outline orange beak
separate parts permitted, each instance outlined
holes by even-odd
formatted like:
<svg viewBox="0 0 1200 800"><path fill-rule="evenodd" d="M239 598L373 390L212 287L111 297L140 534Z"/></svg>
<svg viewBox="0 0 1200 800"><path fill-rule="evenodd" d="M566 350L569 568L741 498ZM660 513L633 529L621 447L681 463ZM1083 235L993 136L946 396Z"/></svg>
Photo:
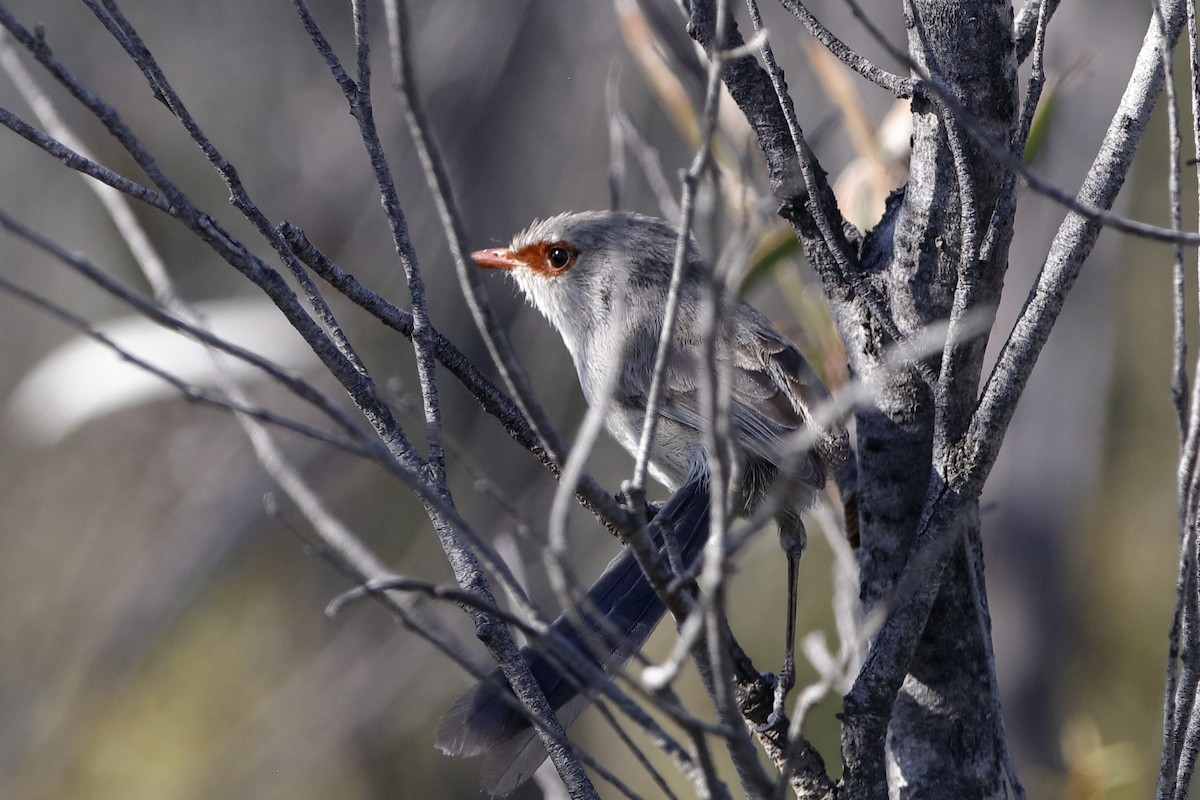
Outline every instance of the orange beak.
<svg viewBox="0 0 1200 800"><path fill-rule="evenodd" d="M472 253L471 257L480 268L511 270L523 264L518 258L507 249L496 248L476 251Z"/></svg>

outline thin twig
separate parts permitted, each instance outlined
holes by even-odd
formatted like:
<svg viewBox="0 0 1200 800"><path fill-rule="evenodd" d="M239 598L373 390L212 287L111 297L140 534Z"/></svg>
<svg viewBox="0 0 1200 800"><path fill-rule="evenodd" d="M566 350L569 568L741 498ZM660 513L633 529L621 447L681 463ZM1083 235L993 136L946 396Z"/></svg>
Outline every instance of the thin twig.
<svg viewBox="0 0 1200 800"><path fill-rule="evenodd" d="M155 94L175 116L225 182L230 191L231 202L274 248L301 286L330 340L363 382L363 388L374 396L378 404L382 402L359 357L349 342L332 312L312 281L283 245L269 221L249 196L236 170L203 132L173 88L145 43L114 0L100 0L104 7L103 12L94 0L83 0L97 18L114 37L146 78Z"/></svg>
<svg viewBox="0 0 1200 800"><path fill-rule="evenodd" d="M950 311L938 380L934 387L934 430L933 435L935 464L943 464L944 452L937 452L942 445L956 440L964 423L955 399L967 396L973 399L978 370L972 366L981 360L982 336L972 348L970 336L964 335L962 329L969 316L977 312L982 301L991 301L982 285L982 272L979 268L978 195L963 133L954 117L943 111L944 134L951 154L958 186L960 248L957 279ZM995 303L983 312L994 316ZM992 328L990 321L982 327L986 331ZM1011 182L1004 181L1002 185L1011 189Z"/></svg>
<svg viewBox="0 0 1200 800"><path fill-rule="evenodd" d="M400 259L407 281L414 322L412 341L424 407L430 479L449 497L442 433L443 423L438 390L437 372L430 342L432 328L426 299L423 279L406 220L375 122L371 97L369 45L365 0L353 0L353 10L358 79L355 92L347 92L346 97L353 115L358 123L363 144L373 169L396 252ZM321 42L314 38L314 43L321 51ZM308 14L305 8L302 18Z"/></svg>
<svg viewBox="0 0 1200 800"><path fill-rule="evenodd" d="M656 445L660 405L664 402L666 366L674 345L675 330L683 297L682 289L688 269L696 190L699 179L711 156L711 142L716 123L717 94L711 76L706 92L701 129L701 143L684 177L680 205L679 230L659 339L656 349L650 386L646 399L645 416L635 459L635 467L630 486L633 502L638 505L642 504L651 452ZM710 75L717 69L710 66Z"/></svg>
<svg viewBox="0 0 1200 800"><path fill-rule="evenodd" d="M847 66L873 83L890 92L897 98L910 98L913 93L913 80L891 73L876 66L864 57L855 52L825 27L808 9L800 0L780 0L781 4L793 13L815 39Z"/></svg>
<svg viewBox="0 0 1200 800"><path fill-rule="evenodd" d="M1194 551L1197 529L1195 512L1198 487L1197 464L1198 435L1200 431L1200 386L1192 386L1190 409L1180 422L1181 440L1177 478L1178 530L1178 570L1175 586L1175 595L1168 640L1169 650L1165 666L1162 747L1156 793L1157 800L1174 797L1177 787L1178 763L1181 741L1181 711L1194 702L1195 692L1196 615L1197 558ZM1193 145L1196 152L1200 152L1200 45L1195 6L1187 3L1187 16ZM1182 358L1180 343L1176 341L1175 358ZM1176 275L1176 292L1180 291L1182 276ZM1185 400L1172 397L1179 406Z"/></svg>
<svg viewBox="0 0 1200 800"><path fill-rule="evenodd" d="M620 112L617 87L619 72L615 63L610 71L606 86L606 98L609 145L608 183L609 189L609 208L614 211L621 209L627 171L626 164L626 151L624 131L619 119Z"/></svg>
<svg viewBox="0 0 1200 800"><path fill-rule="evenodd" d="M360 427L335 403L302 378L279 367L275 363L191 323L162 308L152 301L112 278L90 261L67 251L55 242L35 232L0 209L0 226L51 256L111 296L125 303L142 315L165 328L189 337L203 345L217 349L256 368L322 412L350 436L360 447L368 449L377 460L380 454Z"/></svg>
<svg viewBox="0 0 1200 800"><path fill-rule="evenodd" d="M117 173L83 156L24 121L7 109L0 108L0 123L50 155L58 159L66 166L89 176L161 211L171 213L171 204L165 195ZM6 32L0 30L0 37L9 38Z"/></svg>
<svg viewBox="0 0 1200 800"><path fill-rule="evenodd" d="M233 400L225 396L207 392L142 359L93 326L88 320L71 312L45 297L0 276L0 289L33 305L45 313L60 320L80 333L112 351L121 359L142 370L161 379L177 390L183 399L252 418L263 423L296 433L318 443L329 445L361 457L371 458L371 454L360 444L275 413L263 407Z"/></svg>
<svg viewBox="0 0 1200 800"><path fill-rule="evenodd" d="M456 273L473 320L503 381L542 445L556 461L561 461L566 448L533 390L527 375L516 356L510 339L498 323L485 289L473 264L469 259L461 217L436 139L433 135L415 80L411 58L410 33L406 5L400 0L385 0L394 88L401 98L407 122L427 184L432 194L455 265Z"/></svg>
<svg viewBox="0 0 1200 800"><path fill-rule="evenodd" d="M635 124L619 106L615 85L610 87L609 109L610 135L615 147L619 143L622 155L626 149L631 150L638 163L658 206L660 215L673 224L678 225L680 221L680 210L664 171L658 151L645 140Z"/></svg>
<svg viewBox="0 0 1200 800"><path fill-rule="evenodd" d="M228 263L259 287L280 310L326 367L340 380L383 441L394 464L384 464L390 469L395 466L397 474L409 474L423 463L404 433L396 424L390 409L379 401L373 389L336 348L334 343L306 312L279 273L250 252L220 227L211 216L196 208L178 186L168 178L156 161L114 108L106 103L78 79L57 57L41 35L29 32L5 7L0 6L0 23L68 92L100 121L170 202L171 216L183 224Z"/></svg>
<svg viewBox="0 0 1200 800"><path fill-rule="evenodd" d="M1173 248L1172 270L1173 324L1171 399L1176 410L1181 444L1185 440L1187 433L1187 345L1184 250L1182 243L1176 242ZM1183 221L1181 178L1182 161L1179 105L1175 89L1172 53L1163 39L1161 55L1165 78L1164 84L1168 117L1168 152L1169 164L1167 188L1173 231L1183 231ZM1160 0L1154 0L1152 7L1161 32L1166 33Z"/></svg>
<svg viewBox="0 0 1200 800"><path fill-rule="evenodd" d="M1060 0L1026 0L1014 22L1014 36L1017 60L1019 64L1024 62L1031 52L1036 50L1037 27L1042 25L1043 29L1058 7Z"/></svg>

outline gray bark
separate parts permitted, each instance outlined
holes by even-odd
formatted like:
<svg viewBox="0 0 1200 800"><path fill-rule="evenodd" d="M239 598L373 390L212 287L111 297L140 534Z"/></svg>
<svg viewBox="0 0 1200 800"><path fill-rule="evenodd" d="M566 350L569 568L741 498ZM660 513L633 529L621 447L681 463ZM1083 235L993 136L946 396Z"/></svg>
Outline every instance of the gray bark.
<svg viewBox="0 0 1200 800"><path fill-rule="evenodd" d="M914 135L910 175L902 202L893 206L896 221L868 240L861 269L873 278L903 334L916 337L925 327L951 317L956 292L967 296L963 308L993 314L1007 263L1007 246L979 251L982 226L994 220L994 233L1005 246L1011 236L1012 185L1003 166L926 98L913 101ZM888 741L894 785L903 785L900 796L976 797L1003 796L1002 744L995 733L1000 701L988 676L990 628L974 592L983 585L977 498L971 501L955 525L958 529L939 592L891 712ZM946 468L934 458L949 451L961 435L973 409L983 363L984 337L974 337L949 353L950 363L930 363L931 371L942 374L938 387L929 387L915 370L895 374L880 356L891 343L874 336L867 346L849 354L853 368L873 385L878 406L858 415L863 560L862 597L868 609L892 597L916 537L931 473ZM919 67L938 81L996 142L1008 142L1016 124L1016 77L1010 6L1003 2L976 4L917 2L908 15L910 54ZM860 785L867 796L878 787L879 760L877 749ZM949 141L957 135L965 148L957 157Z"/></svg>

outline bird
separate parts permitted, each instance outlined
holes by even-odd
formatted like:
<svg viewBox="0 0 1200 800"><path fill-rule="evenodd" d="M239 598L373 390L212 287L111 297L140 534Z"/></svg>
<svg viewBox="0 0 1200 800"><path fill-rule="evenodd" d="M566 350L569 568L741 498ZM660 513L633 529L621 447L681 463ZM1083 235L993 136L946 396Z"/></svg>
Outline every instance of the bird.
<svg viewBox="0 0 1200 800"><path fill-rule="evenodd" d="M587 211L565 213L532 222L505 247L480 250L471 254L478 267L506 272L529 302L549 321L570 353L587 403L607 402L606 427L610 435L635 457L643 428L680 232L667 221L630 211ZM831 473L850 459L849 436L839 417L825 412L832 395L797 348L748 302L730 301L715 354L729 369L729 423L733 454L729 486L738 515L750 515L773 494L782 497L774 514L788 566L788 607L784 662L777 678L775 709L778 713L795 680L794 643L797 567L807 539L801 513L810 507ZM666 363L657 425L647 464L651 475L674 494L654 519L659 529L673 530L687 564L696 557L708 526L708 487L700 372L708 357L702 299L708 269L695 241L688 235L676 323ZM532 772L545 756L528 720L515 707L503 678L495 674L460 697L439 725L436 745L449 755L485 755L484 781L490 793L502 797ZM604 597L589 613L617 619L625 638L613 637L605 657L620 662L641 645L665 610L627 551L616 558L591 590ZM527 647L526 656L564 727L586 706L579 689L585 678L548 662L544 654ZM583 638L566 615L553 624L559 634L580 645ZM612 630L589 616L582 617L586 628ZM801 433L810 445L796 446ZM604 666L594 653L587 658Z"/></svg>

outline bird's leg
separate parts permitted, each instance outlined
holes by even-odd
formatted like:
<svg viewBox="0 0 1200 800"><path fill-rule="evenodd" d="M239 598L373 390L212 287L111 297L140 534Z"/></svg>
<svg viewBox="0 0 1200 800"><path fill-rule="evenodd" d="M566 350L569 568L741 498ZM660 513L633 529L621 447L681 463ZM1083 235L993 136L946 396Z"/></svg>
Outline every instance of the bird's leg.
<svg viewBox="0 0 1200 800"><path fill-rule="evenodd" d="M772 716L773 720L781 719L784 713L787 696L795 685L796 673L794 656L797 598L797 583L799 556L788 555L788 602L785 638L785 657L777 680Z"/></svg>
<svg viewBox="0 0 1200 800"><path fill-rule="evenodd" d="M784 717L786 697L795 685L796 678L795 657L794 653L797 604L799 561L806 543L806 534L803 524L798 515L793 512L781 516L778 521L780 526L780 544L786 555L788 564L787 587L787 605L784 660L777 679L772 713L767 725L773 724Z"/></svg>

